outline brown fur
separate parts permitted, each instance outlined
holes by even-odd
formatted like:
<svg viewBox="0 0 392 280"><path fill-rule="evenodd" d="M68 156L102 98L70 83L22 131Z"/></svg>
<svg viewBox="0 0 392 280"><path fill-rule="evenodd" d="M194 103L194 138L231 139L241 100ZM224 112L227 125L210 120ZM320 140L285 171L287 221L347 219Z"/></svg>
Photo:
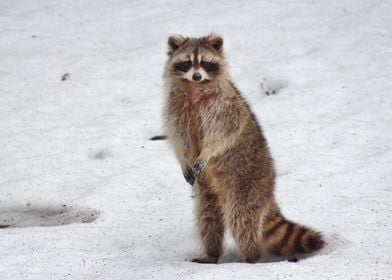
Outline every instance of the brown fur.
<svg viewBox="0 0 392 280"><path fill-rule="evenodd" d="M275 172L266 141L258 124L248 105L231 82L228 76L222 48L223 42L221 37L214 35L201 38L187 38L179 36L169 37L169 58L166 65L164 77L168 93L166 109L167 135L184 172L191 168L196 176L195 189L197 201L197 217L199 234L205 249L205 256L194 261L205 263L217 262L223 251L222 245L225 227L230 229L242 257L248 262L255 262L260 258L261 244L265 243L268 249L276 254L288 256L297 253L311 252L319 249L325 244L319 233L286 220L282 215L275 201L273 193L275 181ZM197 57L218 64L219 72L210 73L201 69L200 62ZM191 59L193 68L186 73L173 70L173 64ZM192 71L199 71L204 74L201 82L194 82L189 78ZM197 173L197 165L202 167L201 173ZM197 47L197 55L194 54Z"/></svg>

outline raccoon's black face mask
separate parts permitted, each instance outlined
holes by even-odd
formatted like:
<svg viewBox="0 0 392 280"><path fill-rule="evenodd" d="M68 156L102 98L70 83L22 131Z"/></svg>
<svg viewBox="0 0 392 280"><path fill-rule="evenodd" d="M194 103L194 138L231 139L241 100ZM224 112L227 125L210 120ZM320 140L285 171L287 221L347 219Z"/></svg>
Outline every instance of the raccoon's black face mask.
<svg viewBox="0 0 392 280"><path fill-rule="evenodd" d="M169 37L168 43L169 47L169 62L171 62L171 72L176 76L195 83L206 82L214 79L220 74L221 66L223 59L222 47L223 43L223 39L218 36L212 35L207 37L197 38L187 38L180 36L175 36Z"/></svg>

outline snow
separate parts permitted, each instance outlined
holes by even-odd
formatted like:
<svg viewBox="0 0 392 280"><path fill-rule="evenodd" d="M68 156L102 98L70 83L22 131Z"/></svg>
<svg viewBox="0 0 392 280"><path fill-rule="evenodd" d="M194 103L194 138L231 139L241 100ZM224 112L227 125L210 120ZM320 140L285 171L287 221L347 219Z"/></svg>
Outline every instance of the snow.
<svg viewBox="0 0 392 280"><path fill-rule="evenodd" d="M1 0L0 5L0 225L11 225L0 229L0 279L392 279L391 217L392 213L392 128L392 2L364 0L318 1L179 1L87 1ZM172 152L165 141L148 141L150 137L164 133L161 116L164 98L161 78L166 55L166 39L171 32L200 37L212 31L222 34L225 40L224 46L233 80L249 101L263 128L277 166L277 198L284 214L289 218L322 231L328 243L325 249L311 256L302 256L296 264L265 254L259 264L242 263L229 236L226 242L226 254L218 265L201 265L188 261L202 252L194 228L192 188L185 182ZM267 95L265 91L275 89L277 94Z"/></svg>

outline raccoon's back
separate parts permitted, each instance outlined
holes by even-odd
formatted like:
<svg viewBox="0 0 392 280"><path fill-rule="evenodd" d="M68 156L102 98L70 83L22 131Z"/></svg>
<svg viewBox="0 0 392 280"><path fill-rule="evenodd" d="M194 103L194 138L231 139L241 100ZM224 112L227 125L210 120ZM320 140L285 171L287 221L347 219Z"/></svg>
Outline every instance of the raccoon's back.
<svg viewBox="0 0 392 280"><path fill-rule="evenodd" d="M226 174L226 178L246 188L251 185L250 182L255 182L261 180L270 180L270 184L256 184L264 190L262 192L268 197L272 195L275 176L273 162L268 147L264 138L257 127L250 119L249 123L240 136L234 145L229 148L214 160L217 164L217 170L219 174Z"/></svg>

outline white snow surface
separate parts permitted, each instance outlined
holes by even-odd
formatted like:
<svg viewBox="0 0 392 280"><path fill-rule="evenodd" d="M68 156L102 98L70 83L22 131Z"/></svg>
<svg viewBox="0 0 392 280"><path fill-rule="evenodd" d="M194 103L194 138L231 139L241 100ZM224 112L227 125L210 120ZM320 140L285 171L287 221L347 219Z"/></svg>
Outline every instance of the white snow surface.
<svg viewBox="0 0 392 280"><path fill-rule="evenodd" d="M313 1L191 1L187 0L153 1L87 1L0 0L0 226L0 279L392 279L392 149L392 1L355 0ZM276 164L277 176L276 196L283 212L290 219L322 231L328 244L324 249L312 256L300 256L297 264L264 253L261 261L255 265L242 262L229 235L225 243L226 253L218 265L201 265L189 261L202 253L195 228L193 188L186 184L174 155L165 141L148 141L150 137L164 133L162 118L164 99L162 76L166 55L166 42L169 34L176 33L192 36L202 36L214 31L224 36L224 46L232 78L253 109L262 126ZM274 87L277 93L268 96L265 91Z"/></svg>

